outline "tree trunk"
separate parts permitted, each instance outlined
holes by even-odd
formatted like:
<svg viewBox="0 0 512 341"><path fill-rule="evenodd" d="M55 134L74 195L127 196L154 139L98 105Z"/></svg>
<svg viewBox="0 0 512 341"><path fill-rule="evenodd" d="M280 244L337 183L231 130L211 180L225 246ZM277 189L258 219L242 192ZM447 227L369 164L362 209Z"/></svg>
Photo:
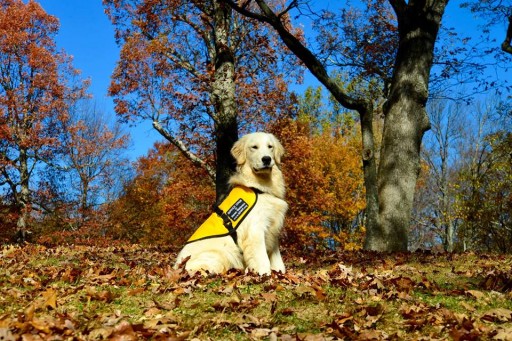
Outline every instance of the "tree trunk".
<svg viewBox="0 0 512 341"><path fill-rule="evenodd" d="M79 217L78 226L75 227L78 229L80 229L88 218L89 214L89 183L88 179L84 176L80 179L81 184L80 189L81 190L79 212Z"/></svg>
<svg viewBox="0 0 512 341"><path fill-rule="evenodd" d="M16 241L21 242L25 242L27 239L27 224L29 213L30 191L29 185L30 173L28 164L28 160L27 151L24 149L20 149L19 161L20 165L19 169L20 171L20 187L21 185L20 193L18 199L17 205L20 209L19 215L17 220L17 224Z"/></svg>
<svg viewBox="0 0 512 341"><path fill-rule="evenodd" d="M379 206L379 202L377 180L377 165L375 153L373 126L373 107L365 113L360 114L361 121L362 141L362 154L364 181L364 184L366 192L366 206L365 210L366 224L366 235L364 249L370 249L368 242L369 241L380 237L374 234L379 233L379 222L378 218Z"/></svg>
<svg viewBox="0 0 512 341"><path fill-rule="evenodd" d="M441 225L444 230L444 250L447 252L453 252L454 248L454 227L453 222L451 218L451 210L449 197L448 168L448 147L449 146L445 145L442 152L441 163L440 196L441 194L440 203L440 210ZM448 139L446 137L446 142Z"/></svg>
<svg viewBox="0 0 512 341"><path fill-rule="evenodd" d="M215 39L214 80L212 87L212 97L216 115L215 129L216 149L216 195L217 201L226 193L228 188L227 181L235 169L235 161L231 155L230 150L238 138L238 126L235 96L235 70L233 53L228 39L232 15L232 11L229 6L216 0L214 6Z"/></svg>
<svg viewBox="0 0 512 341"><path fill-rule="evenodd" d="M397 15L400 40L388 100L384 108L385 121L378 176L379 206L379 221L377 231L368 235L365 245L367 249L378 251L406 251L408 243L408 231L411 215L416 181L419 173L421 141L424 133L430 126L425 107L428 96L429 75L432 64L436 37L447 0L441 1L417 1L419 2L390 1Z"/></svg>

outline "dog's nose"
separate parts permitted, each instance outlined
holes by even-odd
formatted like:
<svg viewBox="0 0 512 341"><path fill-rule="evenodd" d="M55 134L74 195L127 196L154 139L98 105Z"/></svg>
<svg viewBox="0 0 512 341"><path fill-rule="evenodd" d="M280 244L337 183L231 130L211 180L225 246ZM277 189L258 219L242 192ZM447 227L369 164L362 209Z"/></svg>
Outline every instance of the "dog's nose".
<svg viewBox="0 0 512 341"><path fill-rule="evenodd" d="M264 156L263 158L262 156L262 161L265 166L269 166L272 160L270 156Z"/></svg>

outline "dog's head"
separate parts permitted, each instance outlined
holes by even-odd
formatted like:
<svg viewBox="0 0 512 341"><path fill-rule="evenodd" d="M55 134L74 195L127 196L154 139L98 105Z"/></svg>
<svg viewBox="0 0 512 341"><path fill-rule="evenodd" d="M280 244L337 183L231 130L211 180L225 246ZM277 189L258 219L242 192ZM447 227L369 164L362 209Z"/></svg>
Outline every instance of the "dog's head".
<svg viewBox="0 0 512 341"><path fill-rule="evenodd" d="M271 173L273 166L280 166L281 158L284 153L284 148L275 136L271 134L260 132L248 134L239 139L234 145L231 150L231 152L236 161L238 166L249 166L255 174L262 174Z"/></svg>

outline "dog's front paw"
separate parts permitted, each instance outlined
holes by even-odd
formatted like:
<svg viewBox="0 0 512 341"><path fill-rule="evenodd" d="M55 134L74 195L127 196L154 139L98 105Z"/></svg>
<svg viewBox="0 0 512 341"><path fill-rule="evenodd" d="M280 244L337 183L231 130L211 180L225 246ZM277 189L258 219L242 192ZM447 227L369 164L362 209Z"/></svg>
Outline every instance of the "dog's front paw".
<svg viewBox="0 0 512 341"><path fill-rule="evenodd" d="M271 270L273 271L280 272L284 274L286 271L284 264L279 265L281 266L273 266Z"/></svg>
<svg viewBox="0 0 512 341"><path fill-rule="evenodd" d="M249 267L246 269L246 273L250 273L251 272L256 273L261 276L268 275L272 274L271 273L271 271L270 267L266 268L267 267L252 268L254 267Z"/></svg>

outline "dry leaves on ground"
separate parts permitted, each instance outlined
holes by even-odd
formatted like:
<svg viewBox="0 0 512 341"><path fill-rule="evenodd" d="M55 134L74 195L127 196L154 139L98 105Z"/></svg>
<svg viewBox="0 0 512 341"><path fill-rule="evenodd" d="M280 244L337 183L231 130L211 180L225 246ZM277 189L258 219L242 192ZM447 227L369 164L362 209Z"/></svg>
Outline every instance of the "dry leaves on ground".
<svg viewBox="0 0 512 341"><path fill-rule="evenodd" d="M442 339L465 340L509 340L512 327L512 305L511 300L512 256L460 254L455 255L419 253L384 255L366 252L316 254L311 257L293 257L284 250L288 270L285 274L277 273L264 277L235 271L219 276L190 275L172 267L175 253L168 249L133 246L105 248L75 246L51 248L36 245L26 245L22 247L4 246L0 254L0 340L101 340L105 339L120 340L257 339L284 340L433 340Z"/></svg>

